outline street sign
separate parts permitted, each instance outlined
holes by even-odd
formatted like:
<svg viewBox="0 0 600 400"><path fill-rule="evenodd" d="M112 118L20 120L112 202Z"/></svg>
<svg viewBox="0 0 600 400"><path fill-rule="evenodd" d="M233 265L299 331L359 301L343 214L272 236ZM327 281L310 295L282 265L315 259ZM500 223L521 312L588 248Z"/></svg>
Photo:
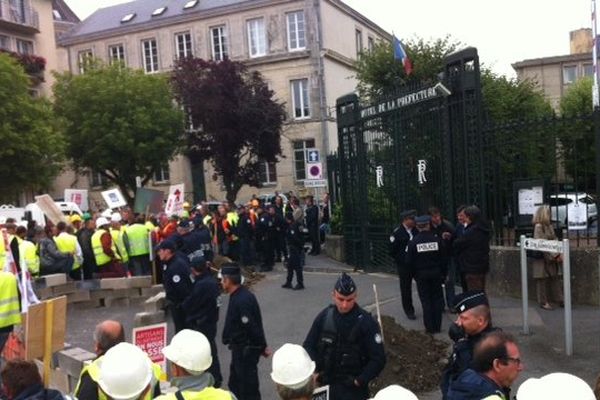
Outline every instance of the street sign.
<svg viewBox="0 0 600 400"><path fill-rule="evenodd" d="M165 357L162 353L162 349L167 345L167 324L163 323L141 327L135 328L134 327L132 336L133 338L133 344L146 352L151 361L160 365L164 370L166 366L166 362Z"/></svg>
<svg viewBox="0 0 600 400"><path fill-rule="evenodd" d="M181 215L183 211L184 195L184 184L180 184L176 185L171 185L170 187L169 194L165 208L165 212L168 216L175 215Z"/></svg>
<svg viewBox="0 0 600 400"><path fill-rule="evenodd" d="M312 180L305 180L304 182L304 186L307 188L313 188L326 187L327 185L327 181L323 179L316 179Z"/></svg>
<svg viewBox="0 0 600 400"><path fill-rule="evenodd" d="M532 239L528 238L524 240L524 249L529 250L535 250L544 252L561 253L563 252L563 242L559 241L540 239Z"/></svg>
<svg viewBox="0 0 600 400"><path fill-rule="evenodd" d="M322 172L322 165L319 161L319 163L306 164L306 179L309 180L319 180L323 179Z"/></svg>
<svg viewBox="0 0 600 400"><path fill-rule="evenodd" d="M126 206L127 204L122 194L118 188L114 188L109 190L101 192L103 198L110 209Z"/></svg>
<svg viewBox="0 0 600 400"><path fill-rule="evenodd" d="M314 148L310 148L306 150L307 155L306 160L306 162L310 164L315 163L319 163L320 161L320 153L318 149Z"/></svg>

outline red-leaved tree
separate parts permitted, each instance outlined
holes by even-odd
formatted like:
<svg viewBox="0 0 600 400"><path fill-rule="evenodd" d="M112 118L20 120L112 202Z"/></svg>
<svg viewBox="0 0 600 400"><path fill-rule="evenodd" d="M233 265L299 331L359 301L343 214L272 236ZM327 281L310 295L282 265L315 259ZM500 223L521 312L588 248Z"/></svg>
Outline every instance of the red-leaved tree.
<svg viewBox="0 0 600 400"><path fill-rule="evenodd" d="M218 61L208 61L196 58L184 58L177 61L171 78L177 100L184 108L194 126L187 134L188 155L193 163L209 160L220 178L226 191L226 199L230 202L234 202L240 189L244 185L260 187L261 169L265 162L276 162L281 153L280 136L285 115L284 106L273 99L273 93L258 72L250 71L241 63L228 60Z"/></svg>

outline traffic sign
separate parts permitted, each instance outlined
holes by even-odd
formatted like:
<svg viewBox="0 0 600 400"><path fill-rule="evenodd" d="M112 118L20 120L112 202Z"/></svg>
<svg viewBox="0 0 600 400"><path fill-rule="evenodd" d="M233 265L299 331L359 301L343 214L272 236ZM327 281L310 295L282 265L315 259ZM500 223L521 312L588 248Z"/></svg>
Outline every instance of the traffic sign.
<svg viewBox="0 0 600 400"><path fill-rule="evenodd" d="M544 252L561 253L563 252L563 242L559 241L540 239L532 239L528 238L524 240L524 248L527 250L535 250Z"/></svg>
<svg viewBox="0 0 600 400"><path fill-rule="evenodd" d="M317 163L321 162L320 161L320 153L318 149L314 148L310 148L306 150L307 153L306 162L310 164Z"/></svg>
<svg viewBox="0 0 600 400"><path fill-rule="evenodd" d="M306 164L306 180L322 179L322 164L320 162L316 163Z"/></svg>
<svg viewBox="0 0 600 400"><path fill-rule="evenodd" d="M322 179L315 179L313 180L306 180L304 181L304 185L306 188L310 188L310 187L314 188L325 187L327 186L327 184L326 180Z"/></svg>

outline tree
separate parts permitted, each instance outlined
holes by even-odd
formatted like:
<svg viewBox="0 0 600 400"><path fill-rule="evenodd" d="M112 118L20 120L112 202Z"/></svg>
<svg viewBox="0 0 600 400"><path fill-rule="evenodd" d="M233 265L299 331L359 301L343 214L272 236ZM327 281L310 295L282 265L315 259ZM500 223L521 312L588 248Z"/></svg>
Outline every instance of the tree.
<svg viewBox="0 0 600 400"><path fill-rule="evenodd" d="M67 144L67 154L72 160L75 170L79 172L90 170L100 174L119 187L129 204L133 203L137 176L141 177L142 185L148 183L155 173L177 154L181 147L183 132L183 113L174 101L167 77L160 75L147 75L140 71L126 68L121 65L108 66L95 63L86 70L85 74L75 75L68 73L57 75L57 81L54 87L56 112L64 122Z"/></svg>
<svg viewBox="0 0 600 400"><path fill-rule="evenodd" d="M285 115L284 106L273 100L273 93L258 72L248 70L242 63L226 60L218 62L192 58L177 60L172 77L172 81L179 103L183 105L194 127L199 129L190 130L187 135L188 155L192 161L197 163L209 159L226 190L226 199L230 202L234 202L240 189L245 184L256 187L261 187L261 170L265 162L276 162L281 153L280 136Z"/></svg>
<svg viewBox="0 0 600 400"><path fill-rule="evenodd" d="M32 97L29 92L30 79L22 68L11 56L4 54L0 54L0 143L0 197L8 200L19 192L26 190L38 191L47 188L59 171L63 157L64 145L63 138L59 133L56 122L53 116L51 106L46 99Z"/></svg>

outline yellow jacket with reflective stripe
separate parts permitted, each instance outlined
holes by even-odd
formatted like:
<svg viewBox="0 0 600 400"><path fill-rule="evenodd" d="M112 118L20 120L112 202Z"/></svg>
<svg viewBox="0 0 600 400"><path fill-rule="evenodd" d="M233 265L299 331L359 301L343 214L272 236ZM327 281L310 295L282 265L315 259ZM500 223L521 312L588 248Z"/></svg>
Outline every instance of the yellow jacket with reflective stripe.
<svg viewBox="0 0 600 400"><path fill-rule="evenodd" d="M237 212L231 211L227 213L226 218L226 219L232 227L237 226L239 221L239 214L238 216Z"/></svg>
<svg viewBox="0 0 600 400"><path fill-rule="evenodd" d="M81 371L78 382L73 393L77 396L80 388L82 376L86 373L88 373L91 379L95 382L98 387L98 400L109 400L105 393L103 393L98 384L98 382L100 375L100 364L103 356L100 356L90 363L84 366ZM165 374L159 364L152 363L152 370L154 378L151 382L152 387L146 394L142 400L149 400L153 399L154 386L155 382L165 379Z"/></svg>
<svg viewBox="0 0 600 400"><path fill-rule="evenodd" d="M129 242L130 256L148 255L150 251L149 246L149 231L148 226L137 223L131 225L126 228L127 235Z"/></svg>
<svg viewBox="0 0 600 400"><path fill-rule="evenodd" d="M129 259L127 248L125 244L124 238L125 232L125 227L122 227L119 231L112 228L110 229L110 233L113 240L115 244L121 259L123 262L127 262Z"/></svg>
<svg viewBox="0 0 600 400"><path fill-rule="evenodd" d="M230 392L212 387L207 387L200 391L182 391L181 394L185 400L230 400L233 398ZM169 393L169 394L159 396L155 400L177 400L175 393Z"/></svg>
<svg viewBox="0 0 600 400"><path fill-rule="evenodd" d="M37 245L31 242L26 240L22 240L19 245L19 250L20 254L26 265L29 272L34 276L38 276L40 267L40 261L38 253Z"/></svg>
<svg viewBox="0 0 600 400"><path fill-rule="evenodd" d="M6 261L6 252L5 243L2 230L1 232L0 230L0 270L1 272L4 268Z"/></svg>
<svg viewBox="0 0 600 400"><path fill-rule="evenodd" d="M92 235L91 242L92 248L94 253L96 264L99 267L108 263L111 262L111 257L110 257L104 253L101 241L101 236L105 233L109 233L104 229L99 229ZM114 241L111 237L111 248L114 254L115 258L119 258L117 250Z"/></svg>
<svg viewBox="0 0 600 400"><path fill-rule="evenodd" d="M72 254L74 258L74 263L72 269L75 270L81 267L81 263L78 256L77 251L78 242L76 236L66 233L61 233L53 238L56 244L57 248L60 252L65 253Z"/></svg>
<svg viewBox="0 0 600 400"><path fill-rule="evenodd" d="M19 298L16 276L9 272L0 271L0 328L2 328L21 323L21 318Z"/></svg>

